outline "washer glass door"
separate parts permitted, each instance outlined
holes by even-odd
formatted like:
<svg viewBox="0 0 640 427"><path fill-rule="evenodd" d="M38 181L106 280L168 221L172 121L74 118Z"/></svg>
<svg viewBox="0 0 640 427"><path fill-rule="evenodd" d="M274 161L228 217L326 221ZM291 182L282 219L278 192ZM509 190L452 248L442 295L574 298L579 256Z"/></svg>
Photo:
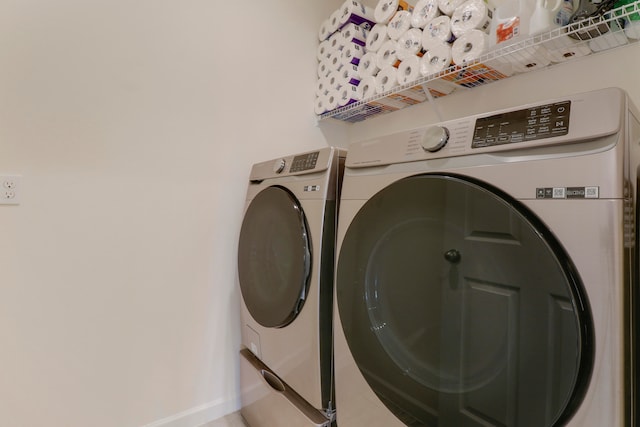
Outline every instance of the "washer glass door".
<svg viewBox="0 0 640 427"><path fill-rule="evenodd" d="M253 319L265 327L283 327L292 322L301 310L308 292L311 266L311 254L307 223L301 205L294 195L283 187L271 186L258 193L246 210L240 233L238 253L238 274L242 297Z"/></svg>
<svg viewBox="0 0 640 427"><path fill-rule="evenodd" d="M357 214L347 230L339 256L336 287L339 316L351 352L362 374L383 403L406 425L442 427L481 426L546 427L563 425L575 410L583 396L592 368L592 322L578 275L561 246L543 224L523 205L484 183L453 175L429 174L403 179L388 186L369 200Z"/></svg>

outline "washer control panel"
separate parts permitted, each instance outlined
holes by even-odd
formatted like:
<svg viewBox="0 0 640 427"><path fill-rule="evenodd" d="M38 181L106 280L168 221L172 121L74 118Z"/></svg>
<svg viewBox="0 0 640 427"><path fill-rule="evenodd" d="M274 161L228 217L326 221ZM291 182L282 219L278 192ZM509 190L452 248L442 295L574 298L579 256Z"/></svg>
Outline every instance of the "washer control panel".
<svg viewBox="0 0 640 427"><path fill-rule="evenodd" d="M571 105L571 101L564 101L555 103L537 106L519 110L506 112L476 119L471 148L491 147L490 146L530 141L566 135L569 133L569 124Z"/></svg>
<svg viewBox="0 0 640 427"><path fill-rule="evenodd" d="M318 160L319 152L318 151L314 152L308 153L302 155L298 155L294 157L289 171L292 173L296 172L300 172L308 170L311 170L315 168Z"/></svg>

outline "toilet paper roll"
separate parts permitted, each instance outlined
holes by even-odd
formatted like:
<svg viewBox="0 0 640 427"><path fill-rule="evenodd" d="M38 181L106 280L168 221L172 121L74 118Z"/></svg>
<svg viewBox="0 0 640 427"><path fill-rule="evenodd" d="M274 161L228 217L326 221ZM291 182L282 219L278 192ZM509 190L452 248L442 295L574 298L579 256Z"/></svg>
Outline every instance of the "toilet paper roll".
<svg viewBox="0 0 640 427"><path fill-rule="evenodd" d="M321 23L318 34L319 41L324 41L331 35L330 28L330 23L328 18Z"/></svg>
<svg viewBox="0 0 640 427"><path fill-rule="evenodd" d="M323 96L327 94L330 88L329 82L327 78L323 77L324 78L319 78L316 83L316 95L319 96Z"/></svg>
<svg viewBox="0 0 640 427"><path fill-rule="evenodd" d="M424 54L420 61L420 72L422 76L428 76L443 71L451 65L452 59L452 52L451 45L439 39L431 37L424 46Z"/></svg>
<svg viewBox="0 0 640 427"><path fill-rule="evenodd" d="M368 52L374 52L378 51L383 44L389 39L388 34L388 27L383 24L377 24L368 34L365 47Z"/></svg>
<svg viewBox="0 0 640 427"><path fill-rule="evenodd" d="M471 30L480 30L488 33L490 28L492 13L486 3L482 0L467 0L467 1L455 9L451 18L451 30L454 36L459 37Z"/></svg>
<svg viewBox="0 0 640 427"><path fill-rule="evenodd" d="M411 19L412 13L404 10L396 13L392 19L388 24L388 28L387 30L389 38L393 40L397 40L400 36L411 28Z"/></svg>
<svg viewBox="0 0 640 427"><path fill-rule="evenodd" d="M381 69L376 78L376 93L381 94L390 90L397 85L397 68L392 66L388 66Z"/></svg>
<svg viewBox="0 0 640 427"><path fill-rule="evenodd" d="M435 18L429 22L423 31L423 44L426 39L433 37L437 38L443 41L448 43L452 43L455 39L451 31L451 21L448 15L442 15Z"/></svg>
<svg viewBox="0 0 640 427"><path fill-rule="evenodd" d="M404 59L399 65L397 69L397 80L398 84L403 85L407 84L416 80L421 76L420 71L420 58L414 55L414 56Z"/></svg>
<svg viewBox="0 0 640 427"><path fill-rule="evenodd" d="M360 60L358 67L358 75L361 80L367 77L377 75L379 68L377 65L377 56L376 52L366 52Z"/></svg>
<svg viewBox="0 0 640 427"><path fill-rule="evenodd" d="M570 59L585 56L590 54L591 50L588 45L566 36L563 36L544 42L543 45L547 50L549 58L552 62L564 62Z"/></svg>
<svg viewBox="0 0 640 427"><path fill-rule="evenodd" d="M328 60L323 60L318 63L317 72L317 76L320 78L326 77L333 69L330 65L330 64Z"/></svg>
<svg viewBox="0 0 640 427"><path fill-rule="evenodd" d="M330 44L328 40L325 40L318 45L317 52L317 57L318 61L322 61L324 59L328 57L330 49Z"/></svg>
<svg viewBox="0 0 640 427"><path fill-rule="evenodd" d="M383 45L377 53L376 60L376 64L378 68L382 70L388 66L394 66L398 60L396 50L396 42L392 40L389 40L383 44Z"/></svg>
<svg viewBox="0 0 640 427"><path fill-rule="evenodd" d="M372 76L369 76L362 79L360 83L357 87L357 95L358 99L363 100L369 99L376 95L376 78Z"/></svg>
<svg viewBox="0 0 640 427"><path fill-rule="evenodd" d="M327 63L330 71L337 71L341 69L343 65L342 60L342 52L339 50L330 50L328 58L324 61L322 61Z"/></svg>
<svg viewBox="0 0 640 427"><path fill-rule="evenodd" d="M357 86L348 84L340 88L337 93L338 95L338 107L342 107L358 101L357 97L358 95L357 90Z"/></svg>
<svg viewBox="0 0 640 427"><path fill-rule="evenodd" d="M456 39L451 48L452 60L456 65L463 65L472 63L478 60L489 48L489 36L481 30L473 29L460 36L460 38Z"/></svg>
<svg viewBox="0 0 640 427"><path fill-rule="evenodd" d="M329 49L336 50L342 50L343 48L346 44L343 37L342 37L341 33L337 32L333 34L328 38Z"/></svg>
<svg viewBox="0 0 640 427"><path fill-rule="evenodd" d="M449 16L451 16L455 10L457 8L465 2L465 0L438 0L438 7L442 14Z"/></svg>
<svg viewBox="0 0 640 427"><path fill-rule="evenodd" d="M412 13L411 22L411 26L415 28L419 28L423 29L427 24L430 21L437 17L440 13L438 6L438 0L419 0L416 4Z"/></svg>
<svg viewBox="0 0 640 427"><path fill-rule="evenodd" d="M374 18L377 23L382 24L387 24L393 17L397 12L403 10L411 12L413 10L413 6L403 0L379 0L379 1L374 11Z"/></svg>
<svg viewBox="0 0 640 427"><path fill-rule="evenodd" d="M360 59L364 54L364 47L357 44L352 43L343 49L341 55L341 60L343 64L351 64L358 65Z"/></svg>
<svg viewBox="0 0 640 427"><path fill-rule="evenodd" d="M341 69L338 73L340 79L351 85L358 85L361 79L358 72L358 65L348 64Z"/></svg>
<svg viewBox="0 0 640 427"><path fill-rule="evenodd" d="M346 25L340 30L340 34L342 35L345 45L352 43L358 44L362 46L366 46L366 41L369 31L363 27L352 23Z"/></svg>
<svg viewBox="0 0 640 427"><path fill-rule="evenodd" d="M328 94L324 96L323 101L324 107L326 111L330 111L336 109L338 105L338 101L339 97L338 89L333 89L328 92Z"/></svg>
<svg viewBox="0 0 640 427"><path fill-rule="evenodd" d="M346 0L341 7L341 14L339 22L339 28L351 23L361 26L366 29L371 29L375 25L374 10L355 0Z"/></svg>
<svg viewBox="0 0 640 427"><path fill-rule="evenodd" d="M326 86L327 92L332 92L330 91L336 90L340 88L344 82L339 73L337 72L332 72L325 78L326 82Z"/></svg>
<svg viewBox="0 0 640 427"><path fill-rule="evenodd" d="M406 58L414 56L418 54L422 49L422 38L423 32L418 28L411 28L398 38L396 45L396 52L398 59L402 61Z"/></svg>
<svg viewBox="0 0 640 427"><path fill-rule="evenodd" d="M328 20L329 24L328 28L329 34L334 34L338 29L340 24L340 20L342 11L340 9L336 10L329 16Z"/></svg>
<svg viewBox="0 0 640 427"><path fill-rule="evenodd" d="M324 103L325 101L325 96L318 96L315 101L314 108L314 110L316 115L320 115L327 111L327 110Z"/></svg>

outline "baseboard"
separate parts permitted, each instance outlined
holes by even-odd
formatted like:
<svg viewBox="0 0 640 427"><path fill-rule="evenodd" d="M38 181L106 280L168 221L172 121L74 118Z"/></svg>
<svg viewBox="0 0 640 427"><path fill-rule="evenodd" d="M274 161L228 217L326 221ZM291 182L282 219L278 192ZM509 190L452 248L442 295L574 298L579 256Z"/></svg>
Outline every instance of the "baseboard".
<svg viewBox="0 0 640 427"><path fill-rule="evenodd" d="M240 409L240 398L238 397L235 399L221 399L192 408L143 426L141 427L197 427L208 422L215 420Z"/></svg>

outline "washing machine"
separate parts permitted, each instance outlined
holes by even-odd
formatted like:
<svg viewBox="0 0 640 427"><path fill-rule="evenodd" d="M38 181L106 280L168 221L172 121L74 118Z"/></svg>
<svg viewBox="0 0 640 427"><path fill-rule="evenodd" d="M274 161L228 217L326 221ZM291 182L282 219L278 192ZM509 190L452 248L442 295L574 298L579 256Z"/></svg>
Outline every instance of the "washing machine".
<svg viewBox="0 0 640 427"><path fill-rule="evenodd" d="M569 96L426 126L351 144L346 161L339 221L335 305L335 367L337 422L340 427L384 427L407 426L449 427L494 426L525 427L630 427L636 425L636 354L638 265L636 223L640 131L637 112L623 91L613 88Z"/></svg>
<svg viewBox="0 0 640 427"><path fill-rule="evenodd" d="M327 425L334 413L332 365L332 311L337 205L346 151L332 147L317 150L288 156L259 163L252 166L238 248L238 282L241 293L242 348L241 353L242 413L253 427L266 426L270 427L289 426L295 417L284 415L293 408L300 417L295 426L310 425L314 426Z"/></svg>

